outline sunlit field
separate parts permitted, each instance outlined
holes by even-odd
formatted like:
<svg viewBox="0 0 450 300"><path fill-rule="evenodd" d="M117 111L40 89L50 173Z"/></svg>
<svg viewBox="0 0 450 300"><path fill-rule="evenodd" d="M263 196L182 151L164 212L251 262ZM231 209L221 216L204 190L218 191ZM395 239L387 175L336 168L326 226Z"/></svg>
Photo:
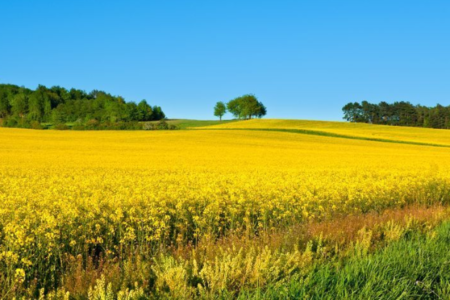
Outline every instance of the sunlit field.
<svg viewBox="0 0 450 300"><path fill-rule="evenodd" d="M330 262L359 257L358 263L396 243L409 243L404 237L430 238L442 236L448 214L446 206L450 200L450 149L431 146L400 144L281 132L233 130L132 131L44 131L0 128L0 297L87 298L111 297L120 299L155 297L180 298L212 298L217 297L270 298L282 290L286 295L307 297L323 293L318 286L307 288L319 266L333 268ZM253 120L226 124L222 127L314 129L340 133L443 144L450 144L448 131L304 121ZM336 283L336 293L344 297L347 290L339 290ZM391 286L384 286L378 291L392 291ZM442 288L438 292L447 296L449 291Z"/></svg>
<svg viewBox="0 0 450 300"><path fill-rule="evenodd" d="M292 120L269 119L254 119L211 126L211 128L239 128L262 129L295 129L317 131L344 135L352 137L375 138L409 142L428 143L437 144L450 145L450 131L442 129L435 129L416 127L408 127L381 125L375 125L363 123L334 122L326 121Z"/></svg>

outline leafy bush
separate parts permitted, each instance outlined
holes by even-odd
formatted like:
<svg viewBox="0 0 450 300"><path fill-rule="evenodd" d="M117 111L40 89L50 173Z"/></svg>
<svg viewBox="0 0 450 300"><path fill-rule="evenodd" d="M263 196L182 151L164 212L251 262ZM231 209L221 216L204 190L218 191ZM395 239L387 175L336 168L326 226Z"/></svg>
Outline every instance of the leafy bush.
<svg viewBox="0 0 450 300"><path fill-rule="evenodd" d="M97 129L97 128L99 125L99 121L95 119L92 119L86 122L86 128L89 129Z"/></svg>
<svg viewBox="0 0 450 300"><path fill-rule="evenodd" d="M159 130L168 130L169 128L169 124L164 120L162 120L158 123L157 128Z"/></svg>
<svg viewBox="0 0 450 300"><path fill-rule="evenodd" d="M30 125L31 127L31 129L35 129L40 130L44 129L40 123L41 122L36 121L32 121Z"/></svg>
<svg viewBox="0 0 450 300"><path fill-rule="evenodd" d="M142 126L142 129L145 130L155 130L155 127L153 123L149 122L145 122Z"/></svg>
<svg viewBox="0 0 450 300"><path fill-rule="evenodd" d="M149 122L143 123L140 129L145 130L175 130L179 128L175 125L167 123L165 120L161 120L160 122L156 123Z"/></svg>
<svg viewBox="0 0 450 300"><path fill-rule="evenodd" d="M16 118L10 117L8 118L6 118L4 122L4 126L7 127L18 127L18 122Z"/></svg>
<svg viewBox="0 0 450 300"><path fill-rule="evenodd" d="M54 129L59 130L67 130L69 129L67 125L65 124L60 123L60 124L55 125L54 128Z"/></svg>
<svg viewBox="0 0 450 300"><path fill-rule="evenodd" d="M86 127L84 125L80 124L75 124L72 128L72 130L86 130Z"/></svg>

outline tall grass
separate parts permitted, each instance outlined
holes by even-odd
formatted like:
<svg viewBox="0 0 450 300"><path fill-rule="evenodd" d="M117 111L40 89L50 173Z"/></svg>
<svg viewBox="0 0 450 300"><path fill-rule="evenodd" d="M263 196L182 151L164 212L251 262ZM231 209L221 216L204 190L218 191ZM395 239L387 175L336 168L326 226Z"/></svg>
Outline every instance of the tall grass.
<svg viewBox="0 0 450 300"><path fill-rule="evenodd" d="M446 222L433 231L426 234L416 232L408 234L398 241L394 242L381 251L363 256L356 255L337 262L318 265L309 273L305 276L295 276L286 283L275 283L264 290L248 291L241 292L239 297L245 299L251 298L280 299L292 298L301 299L310 298L319 299L450 299L450 274L449 270L450 254L448 248L450 241L450 222Z"/></svg>
<svg viewBox="0 0 450 300"><path fill-rule="evenodd" d="M372 267L370 258L387 251L383 247L397 244L401 241L411 242L428 234L431 243L437 241L434 229L450 217L448 209L441 206L428 207L416 206L402 209L393 209L378 213L342 217L331 220L298 225L285 230L278 230L266 235L248 237L244 235L234 235L217 240L213 239L203 239L195 247L186 245L171 249L161 249L157 255L144 255L150 249L126 250L122 257L102 257L85 261L82 256L76 257L67 257L64 263L66 267L62 275L62 283L53 291L45 290L48 295L69 295L74 298L82 298L89 297L98 299L117 298L128 295L132 298L206 298L263 297L269 298L286 296L290 297L323 296L332 284L339 288L346 288L352 293L372 277L369 273L365 279L357 272L363 272L348 266L357 265L369 259L368 266ZM16 285L12 287L17 295L36 296L39 291L39 286L21 290L20 279L15 279ZM395 263L399 255L391 258L390 263ZM348 272L348 277L340 277L342 272ZM386 274L388 279L393 274Z"/></svg>

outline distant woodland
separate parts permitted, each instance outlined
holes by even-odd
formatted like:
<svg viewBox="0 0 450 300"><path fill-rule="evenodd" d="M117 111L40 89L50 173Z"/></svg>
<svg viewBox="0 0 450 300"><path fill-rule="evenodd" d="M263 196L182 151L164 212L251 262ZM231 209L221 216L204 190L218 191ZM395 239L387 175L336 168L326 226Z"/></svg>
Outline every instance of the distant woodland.
<svg viewBox="0 0 450 300"><path fill-rule="evenodd" d="M409 126L435 128L450 129L450 106L443 106L438 104L434 107L430 107L419 105L412 105L411 103L402 101L391 104L385 102L381 102L378 104L373 104L363 100L361 103L356 102L347 104L342 108L344 115L344 119L351 122L358 122L376 124L381 124L403 126Z"/></svg>
<svg viewBox="0 0 450 300"><path fill-rule="evenodd" d="M132 102L126 102L122 96L114 96L103 91L94 90L89 93L78 89L73 89L68 90L62 87L56 86L50 88L40 85L34 90L9 84L0 84L0 126L42 129L49 125L56 129L65 129L69 128L78 129L153 129L148 125L141 122L164 120L165 115L160 106L151 106L144 99L138 103ZM163 125L157 124L154 129L166 129L167 125L162 121Z"/></svg>

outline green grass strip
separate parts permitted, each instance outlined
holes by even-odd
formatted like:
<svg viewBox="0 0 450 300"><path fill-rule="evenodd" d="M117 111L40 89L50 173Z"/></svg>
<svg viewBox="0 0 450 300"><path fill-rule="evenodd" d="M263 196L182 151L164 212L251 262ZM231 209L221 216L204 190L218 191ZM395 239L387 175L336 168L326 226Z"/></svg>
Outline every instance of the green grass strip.
<svg viewBox="0 0 450 300"><path fill-rule="evenodd" d="M299 129L285 129L263 128L198 128L194 130L228 130L251 131L260 131L281 132L301 134L339 138L357 140L371 141L376 142L391 143L411 145L450 148L450 145L418 142L411 141L393 140L380 138L362 137L346 135L322 131Z"/></svg>
<svg viewBox="0 0 450 300"><path fill-rule="evenodd" d="M445 222L437 228L435 236L417 233L409 233L401 239L374 253L362 256L356 255L350 258L333 263L318 264L311 272L303 276L294 276L289 280L272 284L263 290L242 290L237 298L248 299L450 299L450 253L449 249L450 239L450 222Z"/></svg>

